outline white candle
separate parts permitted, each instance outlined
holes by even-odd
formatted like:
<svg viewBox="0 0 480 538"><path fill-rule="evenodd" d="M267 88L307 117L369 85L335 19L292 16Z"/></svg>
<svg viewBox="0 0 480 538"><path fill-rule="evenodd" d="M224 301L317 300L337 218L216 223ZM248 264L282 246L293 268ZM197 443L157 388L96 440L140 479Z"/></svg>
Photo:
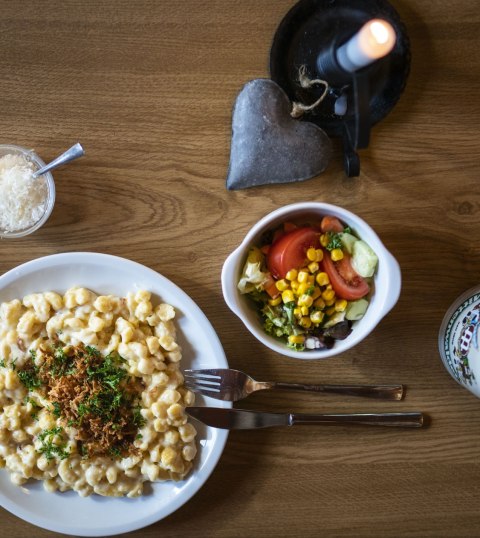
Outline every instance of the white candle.
<svg viewBox="0 0 480 538"><path fill-rule="evenodd" d="M336 56L338 62L343 69L349 72L353 72L387 55L394 47L396 40L395 30L389 22L381 19L374 19L369 21L361 28L359 32L337 50Z"/></svg>

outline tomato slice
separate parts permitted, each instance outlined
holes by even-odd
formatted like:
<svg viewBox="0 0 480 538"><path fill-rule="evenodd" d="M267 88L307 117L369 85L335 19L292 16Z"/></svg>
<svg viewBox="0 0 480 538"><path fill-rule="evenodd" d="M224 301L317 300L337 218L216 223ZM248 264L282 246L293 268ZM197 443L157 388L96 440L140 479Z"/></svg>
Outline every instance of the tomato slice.
<svg viewBox="0 0 480 538"><path fill-rule="evenodd" d="M306 252L310 247L320 248L319 237L319 231L309 227L302 227L287 233L278 239L272 244L267 256L267 266L269 270L276 279L285 278L286 273L292 269L298 269L306 265Z"/></svg>
<svg viewBox="0 0 480 538"><path fill-rule="evenodd" d="M299 227L295 224L287 221L283 224L283 228L284 232L290 232L298 228Z"/></svg>
<svg viewBox="0 0 480 538"><path fill-rule="evenodd" d="M344 228L343 224L342 224L338 218L331 216L325 216L322 220L320 226L322 233L330 232L339 233L343 232Z"/></svg>
<svg viewBox="0 0 480 538"><path fill-rule="evenodd" d="M326 251L322 262L325 271L328 275L332 286L337 296L347 300L356 300L361 298L368 294L370 290L369 286L365 279L356 273L356 271L352 268L349 255L345 252L343 259L333 263L331 259L330 253Z"/></svg>
<svg viewBox="0 0 480 538"><path fill-rule="evenodd" d="M280 295L280 291L277 289L276 284L274 279L269 274L269 278L267 280L263 285L264 289L272 299L276 298Z"/></svg>

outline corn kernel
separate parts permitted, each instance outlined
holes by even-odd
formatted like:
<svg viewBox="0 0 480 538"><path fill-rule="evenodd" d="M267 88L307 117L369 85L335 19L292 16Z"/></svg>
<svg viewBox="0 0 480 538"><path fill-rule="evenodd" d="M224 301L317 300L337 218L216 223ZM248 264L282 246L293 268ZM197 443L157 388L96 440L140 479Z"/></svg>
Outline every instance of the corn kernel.
<svg viewBox="0 0 480 538"><path fill-rule="evenodd" d="M313 299L310 295L304 294L298 298L298 306L305 306L310 307L313 303Z"/></svg>
<svg viewBox="0 0 480 538"><path fill-rule="evenodd" d="M325 313L329 316L333 315L335 312L335 307L333 306L328 308L325 311Z"/></svg>
<svg viewBox="0 0 480 538"><path fill-rule="evenodd" d="M280 279L282 280L278 280L275 284L276 288L280 291L284 291L288 289L290 286L288 282L284 279Z"/></svg>
<svg viewBox="0 0 480 538"><path fill-rule="evenodd" d="M288 290L283 291L281 296L282 298L283 303L287 303L295 301L294 300L294 295L292 290L288 289Z"/></svg>
<svg viewBox="0 0 480 538"><path fill-rule="evenodd" d="M343 252L341 248L336 248L331 250L331 258L333 262L337 261L342 260L344 256Z"/></svg>
<svg viewBox="0 0 480 538"><path fill-rule="evenodd" d="M319 262L323 260L324 254L322 249L316 249L316 259L315 261Z"/></svg>
<svg viewBox="0 0 480 538"><path fill-rule="evenodd" d="M292 280L290 284L292 290L296 292L297 291L300 284L298 281L299 280Z"/></svg>
<svg viewBox="0 0 480 538"><path fill-rule="evenodd" d="M288 338L289 343L292 344L303 344L305 340L305 337L302 335L290 335Z"/></svg>
<svg viewBox="0 0 480 538"><path fill-rule="evenodd" d="M322 322L324 317L324 313L320 311L317 310L317 311L311 313L310 318L313 324L318 324Z"/></svg>
<svg viewBox="0 0 480 538"><path fill-rule="evenodd" d="M297 295L302 295L306 293L310 287L310 284L306 282L302 282L298 287L296 290Z"/></svg>
<svg viewBox="0 0 480 538"><path fill-rule="evenodd" d="M282 298L279 294L279 296L275 298L269 299L268 303L272 306L276 306L278 305L282 302Z"/></svg>
<svg viewBox="0 0 480 538"><path fill-rule="evenodd" d="M327 273L323 272L321 272L316 275L316 281L319 286L327 286L330 282L329 278Z"/></svg>
<svg viewBox="0 0 480 538"><path fill-rule="evenodd" d="M311 274L310 273L307 277L307 282L311 285L313 285L315 282L315 275Z"/></svg>
<svg viewBox="0 0 480 538"><path fill-rule="evenodd" d="M315 261L312 261L307 267L311 273L315 273L318 272L319 268L319 264Z"/></svg>
<svg viewBox="0 0 480 538"><path fill-rule="evenodd" d="M299 321L299 325L305 328L310 328L312 324L311 318L307 316L303 316Z"/></svg>
<svg viewBox="0 0 480 538"><path fill-rule="evenodd" d="M298 318L301 318L303 314L302 313L301 307L295 307L293 311L294 316Z"/></svg>
<svg viewBox="0 0 480 538"><path fill-rule="evenodd" d="M298 271L295 269L290 269L292 270L288 271L285 277L286 279L290 281L294 281L296 280L298 275Z"/></svg>
<svg viewBox="0 0 480 538"><path fill-rule="evenodd" d="M343 312L346 308L348 303L347 302L345 299L337 299L335 303L335 310L338 312Z"/></svg>
<svg viewBox="0 0 480 538"><path fill-rule="evenodd" d="M318 286L314 286L313 290L312 297L314 300L321 296L321 290Z"/></svg>
<svg viewBox="0 0 480 538"><path fill-rule="evenodd" d="M324 247L326 247L329 242L329 238L327 234L322 234L320 237L320 244Z"/></svg>
<svg viewBox="0 0 480 538"><path fill-rule="evenodd" d="M307 281L309 275L307 271L303 270L302 270L298 272L298 278L297 276L298 282L302 283Z"/></svg>
<svg viewBox="0 0 480 538"><path fill-rule="evenodd" d="M335 297L330 300L325 301L326 308L327 307L329 307L335 304Z"/></svg>
<svg viewBox="0 0 480 538"><path fill-rule="evenodd" d="M317 252L315 248L312 247L307 250L306 255L308 260L313 262L317 261Z"/></svg>
<svg viewBox="0 0 480 538"><path fill-rule="evenodd" d="M332 290L326 290L322 292L322 298L327 302L332 300L335 296L335 292Z"/></svg>
<svg viewBox="0 0 480 538"><path fill-rule="evenodd" d="M326 305L325 304L324 300L320 297L314 301L313 306L320 309L320 310L324 309Z"/></svg>
<svg viewBox="0 0 480 538"><path fill-rule="evenodd" d="M302 316L307 316L309 313L309 307L304 305L305 306L301 306L300 309Z"/></svg>

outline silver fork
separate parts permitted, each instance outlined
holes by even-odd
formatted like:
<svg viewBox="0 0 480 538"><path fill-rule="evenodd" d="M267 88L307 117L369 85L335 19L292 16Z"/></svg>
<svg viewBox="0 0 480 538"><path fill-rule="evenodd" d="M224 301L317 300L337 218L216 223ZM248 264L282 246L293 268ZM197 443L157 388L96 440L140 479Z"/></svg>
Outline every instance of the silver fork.
<svg viewBox="0 0 480 538"><path fill-rule="evenodd" d="M404 392L404 385L341 385L323 384L319 385L276 382L261 382L240 371L232 369L200 369L198 370L185 370L184 374L186 387L190 390L216 399L228 401L238 401L257 391L264 390L278 389L340 394L390 400L401 400Z"/></svg>

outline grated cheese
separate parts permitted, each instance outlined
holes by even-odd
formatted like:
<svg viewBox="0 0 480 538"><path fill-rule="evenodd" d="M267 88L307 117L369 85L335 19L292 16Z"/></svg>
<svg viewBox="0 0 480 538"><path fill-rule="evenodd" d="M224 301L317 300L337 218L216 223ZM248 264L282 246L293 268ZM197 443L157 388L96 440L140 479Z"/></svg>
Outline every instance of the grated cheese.
<svg viewBox="0 0 480 538"><path fill-rule="evenodd" d="M41 176L35 180L32 175L36 169L33 163L28 160L22 155L8 154L0 158L0 230L6 232L16 232L32 226L42 217L46 210L48 191L45 179Z"/></svg>

